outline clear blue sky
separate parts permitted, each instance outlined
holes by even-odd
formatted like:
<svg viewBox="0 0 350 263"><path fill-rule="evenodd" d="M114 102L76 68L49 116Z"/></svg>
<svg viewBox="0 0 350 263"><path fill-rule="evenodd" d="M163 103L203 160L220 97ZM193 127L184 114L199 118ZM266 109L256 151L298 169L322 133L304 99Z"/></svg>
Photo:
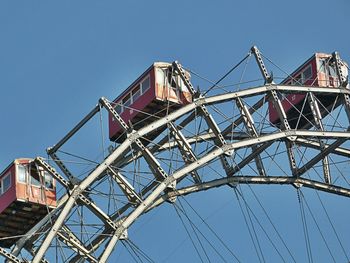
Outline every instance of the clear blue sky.
<svg viewBox="0 0 350 263"><path fill-rule="evenodd" d="M0 99L0 169L5 168L14 158L45 156L45 149L55 143L95 105L102 95L112 100L140 73L154 61L170 61L177 60L209 79L216 80L231 66L244 56L255 43L267 56L289 71L317 51L329 53L337 49L345 60L350 61L349 11L350 4L348 0L279 1L275 0L259 1L183 1L92 1L88 0L66 1L13 1L5 0L0 2ZM168 256L172 249L165 252L157 252L157 247L149 233L139 230L142 248L158 262ZM204 202L210 202L212 198L225 199L224 204L230 199L224 194L215 191L215 194L202 195L202 205L197 198L194 202L201 208L205 208ZM231 227L228 221L223 229L218 230L230 236L241 232L237 225ZM280 195L261 191L261 195L267 195L267 203ZM284 215L280 223L283 228L288 228L288 218ZM167 221L167 213L159 210L160 221ZM176 228L170 227L162 230L176 236ZM244 260L254 250L242 252ZM215 226L225 215L212 221ZM291 237L293 243L304 242L296 238ZM278 221L280 215L275 210L274 219ZM176 257L168 262L178 262L181 258ZM174 246L180 243L181 238L177 238ZM236 202L230 209L238 209ZM183 249L184 253L191 253L181 247L177 253ZM277 206L286 204L282 200ZM208 216L213 212L202 212ZM198 258L194 255L192 259L196 262ZM244 237L249 245L248 235ZM172 209L172 218L176 215ZM340 215L339 220L344 223Z"/></svg>
<svg viewBox="0 0 350 263"><path fill-rule="evenodd" d="M0 6L0 71L1 103L0 118L2 126L0 140L0 166L5 166L16 157L43 154L43 150L54 143L96 103L99 97L104 96L111 99L118 95L134 78L154 61L170 61L177 59L187 66L214 80L218 78L232 65L245 55L252 44L258 45L262 51L287 69L292 69L312 53L318 51L331 52L337 49L345 59L350 57L347 12L350 3L345 0L331 1L321 1L245 1L239 4L229 1L181 1L165 3L164 1L128 1L122 4L115 1L65 1L56 2L36 1L1 1Z"/></svg>

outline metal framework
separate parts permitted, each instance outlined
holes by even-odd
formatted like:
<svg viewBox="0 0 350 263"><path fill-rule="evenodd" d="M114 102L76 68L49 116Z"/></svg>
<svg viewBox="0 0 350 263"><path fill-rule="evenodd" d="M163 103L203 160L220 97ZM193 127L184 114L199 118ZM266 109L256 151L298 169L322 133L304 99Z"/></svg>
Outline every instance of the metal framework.
<svg viewBox="0 0 350 263"><path fill-rule="evenodd" d="M350 150L347 144L350 137L349 123L350 119L350 91L342 72L338 70L342 85L338 88L328 87L290 86L275 84L265 65L258 49L254 47L250 50L254 55L265 80L265 85L208 97L198 94L185 74L181 65L177 61L172 64L173 69L182 79L194 97L193 102L137 130L123 121L114 108L112 103L105 98L101 98L91 112L84 118L61 140L47 151L60 171L40 157L34 161L53 176L64 190L57 207L30 231L18 241L11 251L0 248L0 254L9 262L24 262L20 255L24 250L33 257L27 259L34 263L44 262L47 255L55 240L59 240L71 253L67 261L74 262L85 260L92 262L106 262L119 241L129 238L127 231L139 217L167 201L176 203L176 197L227 185L250 184L273 184L305 187L343 196L350 197L350 187L345 184L332 184L333 171L330 156L348 159L350 155ZM87 175L82 178L72 172L58 156L59 150L97 114L105 109L112 115L127 135L127 139L112 149L109 155L94 167ZM306 93L314 121L310 129L292 129L289 124L287 115L282 106L279 94ZM88 240L84 240L73 232L69 222L81 207L88 209L101 224L101 228ZM118 196L123 196L123 202L114 210L107 209L91 192L101 181L108 179L118 186ZM123 169L138 161L142 161L152 175L147 184L141 184L136 187L136 179L132 179ZM273 153L284 144L284 150L278 158L289 161L289 171L285 170L276 176L266 169L267 164L275 161ZM319 98L323 96L336 97L340 102L330 110L327 116L321 115ZM269 124L266 118L266 108L269 101L274 105L281 121L280 128ZM145 144L147 135L161 128L165 130L152 142ZM170 159L167 164L163 157L178 154L178 166L172 165ZM214 166L217 173L216 179L203 172L209 166ZM323 177L311 177L317 166L322 166ZM307 160L297 152L298 147L310 152ZM206 127L196 129L198 120L203 120ZM324 125L329 119L333 120L339 125ZM248 172L247 167L256 167L255 175ZM339 63L339 56L335 52L334 57L335 63ZM331 114L335 111L342 119Z"/></svg>

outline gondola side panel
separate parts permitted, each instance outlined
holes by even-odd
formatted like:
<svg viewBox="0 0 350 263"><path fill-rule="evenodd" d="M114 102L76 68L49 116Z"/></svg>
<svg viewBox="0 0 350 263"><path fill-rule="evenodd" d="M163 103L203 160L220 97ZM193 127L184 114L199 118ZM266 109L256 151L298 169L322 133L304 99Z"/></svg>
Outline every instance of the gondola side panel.
<svg viewBox="0 0 350 263"><path fill-rule="evenodd" d="M143 74L139 81L135 84L130 87L127 91L131 92L139 85L148 77L150 81L150 87L146 90L136 99L132 103L129 107L124 107L123 111L120 115L123 120L129 125L129 124L138 114L142 114L143 110L156 98L155 93L155 86L154 67ZM112 114L109 114L109 136L111 140L115 140L123 131L117 122L113 117ZM127 93L113 101L115 103L120 102Z"/></svg>
<svg viewBox="0 0 350 263"><path fill-rule="evenodd" d="M15 170L15 165L14 163L9 167L1 174L0 179L2 181L5 177L10 176L10 187L0 195L0 214L10 205L16 200L16 183L15 176L16 168ZM4 185L1 185L2 189L4 189Z"/></svg>

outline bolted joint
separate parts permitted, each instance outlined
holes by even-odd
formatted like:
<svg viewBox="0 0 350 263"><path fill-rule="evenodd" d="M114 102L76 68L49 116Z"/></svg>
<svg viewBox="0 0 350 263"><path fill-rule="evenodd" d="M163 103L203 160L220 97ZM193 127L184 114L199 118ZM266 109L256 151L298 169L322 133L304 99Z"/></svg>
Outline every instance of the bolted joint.
<svg viewBox="0 0 350 263"><path fill-rule="evenodd" d="M133 142L137 140L140 136L138 132L139 131L133 130L131 130L131 132L127 134L127 139L131 142Z"/></svg>
<svg viewBox="0 0 350 263"><path fill-rule="evenodd" d="M175 203L177 199L177 196L175 192L176 190L176 181L175 179L174 181L172 176L168 177L163 181L166 185L167 187L168 188L164 190L164 193L168 195L168 197L166 201L170 203Z"/></svg>
<svg viewBox="0 0 350 263"><path fill-rule="evenodd" d="M127 239L128 237L127 227L126 229L122 224L115 232L115 236L117 236L120 240Z"/></svg>
<svg viewBox="0 0 350 263"><path fill-rule="evenodd" d="M105 106L107 103L108 105L108 102L106 98L105 97L101 97L98 102L99 102L100 105Z"/></svg>
<svg viewBox="0 0 350 263"><path fill-rule="evenodd" d="M228 157L230 157L234 154L234 150L228 150L224 152L224 155Z"/></svg>
<svg viewBox="0 0 350 263"><path fill-rule="evenodd" d="M294 142L297 138L295 130L287 130L283 133L285 133L286 137L289 141Z"/></svg>
<svg viewBox="0 0 350 263"><path fill-rule="evenodd" d="M238 183L236 182L229 182L231 183L227 183L227 187L228 186L233 189L236 189L238 185Z"/></svg>
<svg viewBox="0 0 350 263"><path fill-rule="evenodd" d="M47 154L49 155L53 152L54 146L52 147L48 147L46 150Z"/></svg>
<svg viewBox="0 0 350 263"><path fill-rule="evenodd" d="M296 189L300 189L303 185L303 184L298 182L294 182L293 184L292 182L292 187L293 185Z"/></svg>
<svg viewBox="0 0 350 263"><path fill-rule="evenodd" d="M173 176L169 176L165 178L162 183L166 186L167 186L167 188L175 189L176 187L176 180L174 180Z"/></svg>
<svg viewBox="0 0 350 263"><path fill-rule="evenodd" d="M167 198L169 199L176 198L177 197L177 193L174 191L171 191L167 192Z"/></svg>
<svg viewBox="0 0 350 263"><path fill-rule="evenodd" d="M73 197L76 201L79 197L80 199L80 195L82 191L82 190L80 186L76 186L76 188L75 186L71 192L71 197Z"/></svg>
<svg viewBox="0 0 350 263"><path fill-rule="evenodd" d="M297 138L297 136L288 136L287 139L291 142L295 142Z"/></svg>
<svg viewBox="0 0 350 263"><path fill-rule="evenodd" d="M204 98L201 94L199 97L194 99L193 101L196 106L199 107L205 104L206 100L205 101L205 96Z"/></svg>
<svg viewBox="0 0 350 263"><path fill-rule="evenodd" d="M223 144L225 145L221 145L223 146L221 147L223 151L226 156L232 156L234 153L234 148L229 144Z"/></svg>

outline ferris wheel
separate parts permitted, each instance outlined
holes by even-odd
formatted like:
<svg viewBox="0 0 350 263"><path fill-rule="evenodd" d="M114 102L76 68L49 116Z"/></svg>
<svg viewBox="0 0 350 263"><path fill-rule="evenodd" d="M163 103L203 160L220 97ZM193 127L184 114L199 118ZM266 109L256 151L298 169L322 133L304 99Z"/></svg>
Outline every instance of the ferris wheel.
<svg viewBox="0 0 350 263"><path fill-rule="evenodd" d="M47 158L40 157L15 162L15 181L21 177L21 170L29 179L35 175L41 190L35 194L40 196L40 202L26 196L27 202L36 203L21 208L21 213L40 214L25 230L3 234L0 239L0 254L8 262L109 262L126 261L118 254L121 249L133 262L157 262L134 241L131 232L141 217L148 216L166 205L173 208L185 232L185 239L191 247L198 262L245 262L233 245L228 245L198 212L188 197L195 193L209 193L211 189L228 189L236 199L247 229L255 261L268 262L263 248L261 234L280 262L298 262L298 257L266 211L252 185L286 185L296 193L303 241L305 261L313 262L310 223L319 233L329 258L334 261L349 261L349 253L319 194L324 192L336 196L350 197L350 184L346 166L350 156L350 91L348 81L348 66L336 52L332 54L316 53L292 73L285 75L280 82L268 71L266 61L282 70L266 57L254 46L245 57L207 90L200 90L192 85L191 79L200 75L175 61L171 63L155 62L118 97L112 101L102 97L91 111L55 145L47 149ZM304 189L310 189L318 199L330 225L331 234L338 245L339 252L334 252L309 205ZM248 203L244 189L245 185L260 208L275 237L265 229L256 212ZM262 77L259 84L243 80L249 60L255 60L254 68ZM239 80L233 85L220 85L224 78L241 69ZM14 222L19 214L13 205L6 215ZM22 194L34 194L32 184ZM151 236L147 236L148 242L158 242ZM212 238L203 232L200 227L205 227ZM215 208L216 201L205 204ZM226 232L235 233L233 229L227 227ZM23 179L22 183L35 181ZM4 225L10 230L12 224ZM167 221L166 214L161 219Z"/></svg>

